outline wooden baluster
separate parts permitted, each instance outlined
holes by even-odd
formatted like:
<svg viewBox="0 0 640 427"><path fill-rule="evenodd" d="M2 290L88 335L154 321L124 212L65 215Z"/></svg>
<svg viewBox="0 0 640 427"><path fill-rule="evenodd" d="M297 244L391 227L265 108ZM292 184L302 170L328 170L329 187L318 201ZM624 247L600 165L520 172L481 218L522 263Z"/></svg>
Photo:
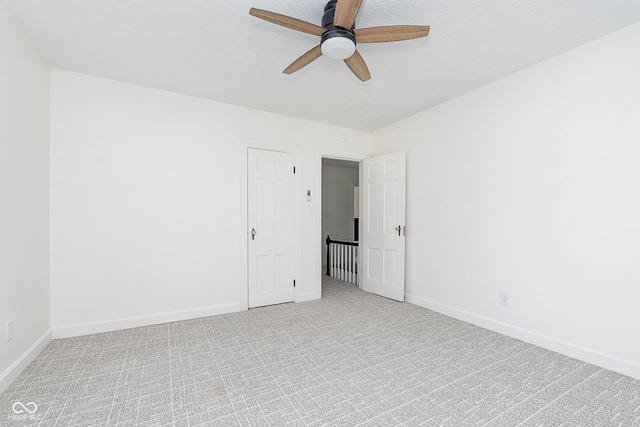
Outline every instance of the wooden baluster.
<svg viewBox="0 0 640 427"><path fill-rule="evenodd" d="M338 245L334 243L333 246L333 260L332 264L333 272L332 277L334 278L338 278L338 258L339 252L338 254L339 249Z"/></svg>
<svg viewBox="0 0 640 427"><path fill-rule="evenodd" d="M349 246L349 283L353 283L353 246Z"/></svg>

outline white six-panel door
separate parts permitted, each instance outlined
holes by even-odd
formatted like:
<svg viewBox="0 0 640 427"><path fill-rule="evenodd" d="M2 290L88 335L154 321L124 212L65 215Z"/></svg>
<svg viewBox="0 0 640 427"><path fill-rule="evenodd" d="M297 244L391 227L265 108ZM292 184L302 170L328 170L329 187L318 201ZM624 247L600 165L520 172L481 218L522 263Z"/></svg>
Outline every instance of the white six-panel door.
<svg viewBox="0 0 640 427"><path fill-rule="evenodd" d="M404 227L405 223L406 153L401 152L363 161L360 188L362 201L360 246L362 290L400 301L404 301L405 239Z"/></svg>
<svg viewBox="0 0 640 427"><path fill-rule="evenodd" d="M249 308L294 301L295 230L294 211L294 154L252 149L248 151L248 243L249 269L248 273L249 291Z"/></svg>

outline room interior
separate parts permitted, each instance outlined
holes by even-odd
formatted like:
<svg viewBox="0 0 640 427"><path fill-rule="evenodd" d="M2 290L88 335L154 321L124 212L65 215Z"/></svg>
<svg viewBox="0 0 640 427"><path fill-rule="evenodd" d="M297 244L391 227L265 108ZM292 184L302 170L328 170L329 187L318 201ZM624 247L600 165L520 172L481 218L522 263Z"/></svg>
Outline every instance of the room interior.
<svg viewBox="0 0 640 427"><path fill-rule="evenodd" d="M640 7L634 2L530 2L523 10L507 5L484 7L410 1L404 9L393 2L365 1L360 19L368 26L407 22L432 25L429 38L362 49L373 78L362 84L344 65L321 59L290 77L280 71L313 43L304 35L255 20L247 12L252 5L312 21L325 2L305 5L262 0L180 10L164 1L154 13L146 2L89 3L0 0L0 197L0 296L0 392L6 389L52 340L246 311L246 148L295 151L298 170L296 304L321 298L321 213L302 211L304 190L320 194L323 156L354 161L404 150L407 154L406 302L640 380L640 277L637 260L640 255L639 145L640 91ZM202 35L213 30L204 22L221 17L215 43ZM460 40L438 35L438 31L460 31ZM509 306L500 304L499 293L509 293ZM228 41L235 24L244 32ZM541 25L547 32L525 30ZM148 11L149 21L135 20Z"/></svg>

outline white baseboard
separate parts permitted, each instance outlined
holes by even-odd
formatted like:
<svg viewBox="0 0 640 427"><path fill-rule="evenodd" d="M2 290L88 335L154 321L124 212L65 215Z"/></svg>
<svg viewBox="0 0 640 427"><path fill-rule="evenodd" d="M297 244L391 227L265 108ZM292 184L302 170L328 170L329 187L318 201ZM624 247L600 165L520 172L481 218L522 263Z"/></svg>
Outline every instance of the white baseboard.
<svg viewBox="0 0 640 427"><path fill-rule="evenodd" d="M233 303L197 309L143 316L99 322L67 326L53 327L53 339L74 337L92 334L107 332L179 321L213 316L238 312L246 310L240 303Z"/></svg>
<svg viewBox="0 0 640 427"><path fill-rule="evenodd" d="M52 340L52 330L50 329L33 344L11 365L0 375L0 394L6 390L12 382L16 380L20 374L40 353Z"/></svg>
<svg viewBox="0 0 640 427"><path fill-rule="evenodd" d="M635 378L640 380L640 363L602 352L522 328L462 310L412 295L406 294L405 298L406 302L464 321L537 346L589 363Z"/></svg>
<svg viewBox="0 0 640 427"><path fill-rule="evenodd" d="M300 295L300 299L296 301L296 303L313 301L316 300L320 299L320 297L314 292L310 292L312 293L305 293Z"/></svg>

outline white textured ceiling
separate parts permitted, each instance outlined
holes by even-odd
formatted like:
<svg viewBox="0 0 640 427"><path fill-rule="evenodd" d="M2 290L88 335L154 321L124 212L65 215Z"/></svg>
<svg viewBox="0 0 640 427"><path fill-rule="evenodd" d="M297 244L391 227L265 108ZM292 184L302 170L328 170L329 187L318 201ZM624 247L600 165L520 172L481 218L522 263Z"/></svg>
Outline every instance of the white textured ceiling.
<svg viewBox="0 0 640 427"><path fill-rule="evenodd" d="M372 131L631 24L640 21L640 0L365 0L356 24L358 28L381 25L408 24L431 25L431 34L428 38L395 43L359 45L359 50L367 62L373 79L363 84L348 69L344 63L323 57L291 76L283 75L281 71L300 55L319 43L319 38L270 24L248 15L251 6L302 19L320 25L325 0L5 0L54 67L248 107L359 129Z"/></svg>

